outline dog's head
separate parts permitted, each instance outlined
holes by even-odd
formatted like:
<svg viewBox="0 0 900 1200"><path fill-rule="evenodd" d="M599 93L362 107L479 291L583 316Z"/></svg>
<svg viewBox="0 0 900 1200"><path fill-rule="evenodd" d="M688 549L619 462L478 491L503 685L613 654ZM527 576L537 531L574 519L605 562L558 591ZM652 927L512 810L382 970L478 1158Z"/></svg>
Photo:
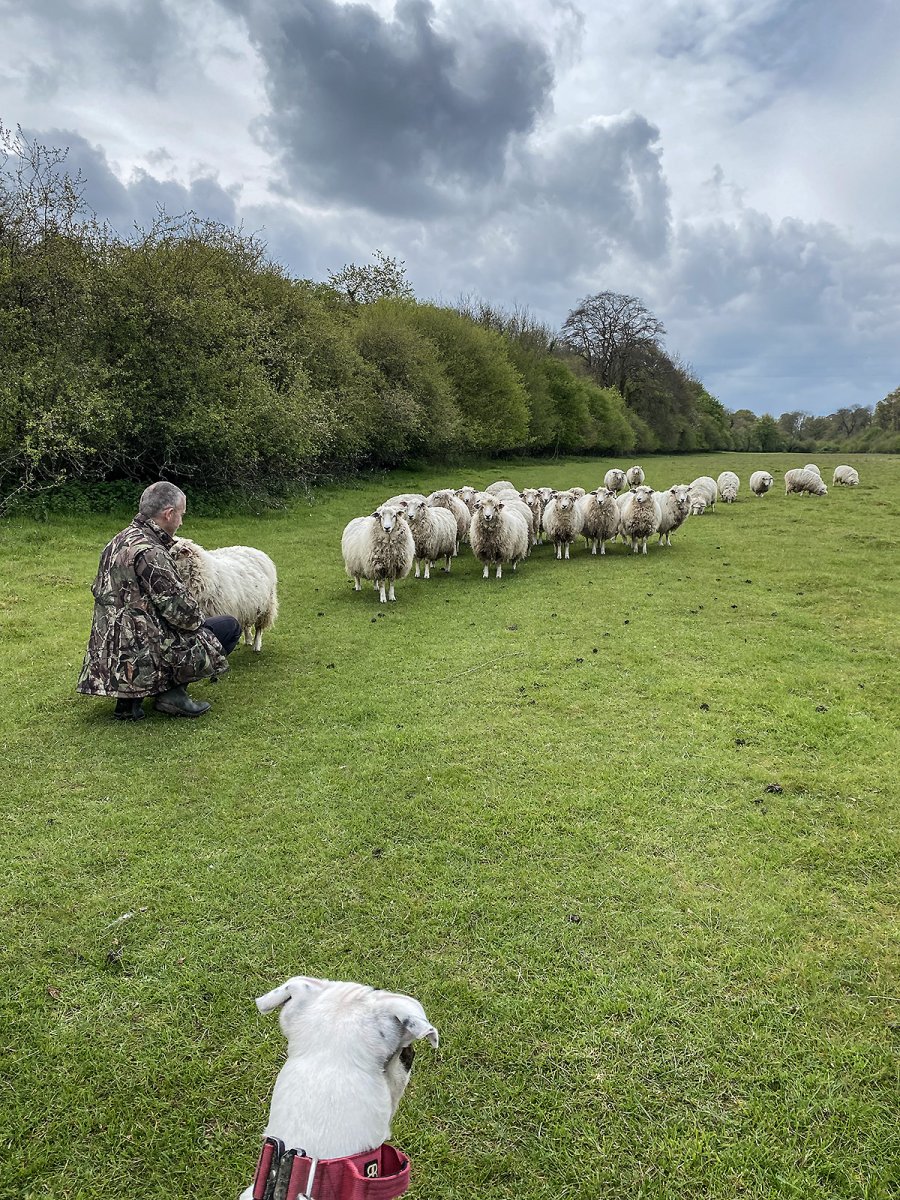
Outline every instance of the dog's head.
<svg viewBox="0 0 900 1200"><path fill-rule="evenodd" d="M363 1070L373 1078L383 1077L388 1085L394 1112L408 1081L414 1056L414 1042L425 1038L436 1048L438 1044L438 1032L429 1022L421 1004L412 997L353 983L298 976L256 999L257 1008L264 1013L280 1008L280 1025L288 1041L289 1058L296 1055L327 1056L332 1070L342 1062Z"/></svg>

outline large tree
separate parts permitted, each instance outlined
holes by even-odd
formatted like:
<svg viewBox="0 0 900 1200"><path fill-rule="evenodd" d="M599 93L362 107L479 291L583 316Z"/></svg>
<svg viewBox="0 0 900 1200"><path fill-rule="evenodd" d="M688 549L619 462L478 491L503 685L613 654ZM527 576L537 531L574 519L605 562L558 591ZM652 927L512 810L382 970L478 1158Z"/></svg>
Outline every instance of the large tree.
<svg viewBox="0 0 900 1200"><path fill-rule="evenodd" d="M629 383L647 362L648 355L660 350L660 342L666 332L663 323L636 297L605 291L585 298L569 313L562 327L561 338L567 347L582 358L593 378L603 387L615 387L624 394Z"/></svg>

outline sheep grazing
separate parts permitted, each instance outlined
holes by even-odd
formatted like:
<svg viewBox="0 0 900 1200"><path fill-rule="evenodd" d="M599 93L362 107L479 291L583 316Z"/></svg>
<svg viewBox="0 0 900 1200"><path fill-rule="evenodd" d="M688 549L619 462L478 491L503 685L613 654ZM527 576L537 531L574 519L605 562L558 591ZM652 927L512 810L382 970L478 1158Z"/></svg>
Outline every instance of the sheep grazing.
<svg viewBox="0 0 900 1200"><path fill-rule="evenodd" d="M263 633L274 624L278 611L276 567L270 557L260 550L244 546L232 546L209 551L190 539L176 537L171 551L178 573L198 602L204 616L233 615L241 624L245 641L256 653L261 650Z"/></svg>
<svg viewBox="0 0 900 1200"><path fill-rule="evenodd" d="M457 554L457 517L445 508L431 506L424 500L417 500L407 504L403 514L409 525L414 541L415 577L419 578L422 567L425 579L430 579L430 569L439 558L445 558L446 571L450 571L452 557Z"/></svg>
<svg viewBox="0 0 900 1200"><path fill-rule="evenodd" d="M362 578L371 579L379 593L380 602L395 601L394 582L408 575L412 567L415 551L413 535L404 516L391 505L383 505L369 516L355 518L348 523L343 532L341 546L346 573L354 580L354 590L359 592Z"/></svg>
<svg viewBox="0 0 900 1200"><path fill-rule="evenodd" d="M736 473L729 471L723 471L718 477L716 482L719 496L725 503L732 503L736 501L738 491L740 484L739 478Z"/></svg>
<svg viewBox="0 0 900 1200"><path fill-rule="evenodd" d="M578 498L570 491L558 491L544 509L543 524L547 537L556 545L556 559L570 558L570 546L582 531L583 517L577 506Z"/></svg>
<svg viewBox="0 0 900 1200"><path fill-rule="evenodd" d="M774 480L771 474L765 471L756 471L751 474L749 482L749 488L752 493L757 496L763 496L772 488Z"/></svg>
<svg viewBox="0 0 900 1200"><path fill-rule="evenodd" d="M839 465L834 469L833 478L833 485L852 486L859 486L859 476L857 471L853 467L846 465Z"/></svg>
<svg viewBox="0 0 900 1200"><path fill-rule="evenodd" d="M634 465L625 472L626 481L629 487L633 489L643 484L645 478L645 474L642 468L638 465Z"/></svg>
<svg viewBox="0 0 900 1200"><path fill-rule="evenodd" d="M483 493L476 502L470 529L470 540L473 554L483 565L483 578L488 578L490 566L496 566L496 579L502 578L502 566L510 562L515 570L518 562L527 556L529 548L529 531L527 523L519 512L507 507L506 503L489 493Z"/></svg>
<svg viewBox="0 0 900 1200"><path fill-rule="evenodd" d="M821 496L827 495L827 488L819 474L806 468L800 469L791 469L785 473L785 494L797 493Z"/></svg>
<svg viewBox="0 0 900 1200"><path fill-rule="evenodd" d="M605 473L604 480L604 487L616 493L622 491L627 485L627 481L625 472L617 468L612 468Z"/></svg>
<svg viewBox="0 0 900 1200"><path fill-rule="evenodd" d="M701 516L705 513L707 506L707 502L704 496L700 495L694 495L688 492L689 512L689 516Z"/></svg>
<svg viewBox="0 0 900 1200"><path fill-rule="evenodd" d="M807 463L802 469L813 473L817 475L821 478L821 472L819 468L816 464L812 463Z"/></svg>
<svg viewBox="0 0 900 1200"><path fill-rule="evenodd" d="M661 511L652 488L645 485L639 485L632 491L625 494L620 505L620 530L626 538L630 539L633 552L637 554L639 547L646 556L648 538L660 527Z"/></svg>
<svg viewBox="0 0 900 1200"><path fill-rule="evenodd" d="M614 490L604 487L590 492L577 500L576 505L582 519L582 533L591 549L593 556L597 554L598 542L600 547L599 554L605 556L605 542L616 537L619 521L619 511Z"/></svg>
<svg viewBox="0 0 900 1200"><path fill-rule="evenodd" d="M660 511L660 518L658 526L659 544L664 544L671 547L671 533L678 529L687 519L690 513L691 502L688 485L674 485L663 492L654 492L654 497Z"/></svg>
<svg viewBox="0 0 900 1200"><path fill-rule="evenodd" d="M484 490L488 493L495 495L505 491L515 491L518 495L518 490L512 482L500 480L502 481L496 481L490 485Z"/></svg>
<svg viewBox="0 0 900 1200"><path fill-rule="evenodd" d="M471 512L462 499L451 489L442 489L431 493L426 502L433 507L440 507L452 513L457 523L457 547L468 538L468 533L471 520Z"/></svg>
<svg viewBox="0 0 900 1200"><path fill-rule="evenodd" d="M718 497L718 489L715 480L708 476L696 478L689 486L689 498L691 502L691 515L700 515L708 508L714 508ZM698 507L694 501L701 497L705 502L702 508Z"/></svg>

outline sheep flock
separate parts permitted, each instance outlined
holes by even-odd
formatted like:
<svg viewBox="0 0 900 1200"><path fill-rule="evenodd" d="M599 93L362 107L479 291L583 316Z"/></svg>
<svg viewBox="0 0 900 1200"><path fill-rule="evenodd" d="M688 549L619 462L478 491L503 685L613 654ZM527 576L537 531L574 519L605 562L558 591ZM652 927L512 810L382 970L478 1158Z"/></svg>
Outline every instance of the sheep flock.
<svg viewBox="0 0 900 1200"><path fill-rule="evenodd" d="M555 560L567 560L582 538L591 555L604 555L619 539L628 552L646 555L652 536L657 535L657 546L671 548L673 535L691 518L715 510L718 500L727 506L739 501L740 479L733 471L724 471L715 479L705 476L657 490L645 483L645 471L638 464L625 471L615 468L606 471L603 484L589 491L582 487L559 489L549 486L518 489L510 480L498 480L481 490L470 484L442 488L428 495L407 492L386 498L370 516L355 517L345 528L341 544L345 569L359 591L362 579L371 580L381 602L396 600L394 582L407 576L415 563L415 576L427 578L440 559L446 572L467 543L487 579L492 569L499 580L505 567L514 571L536 546L552 542ZM809 464L785 473L785 492L825 497L828 490L816 465ZM771 472L759 470L752 473L747 487L755 502L771 490L774 480ZM859 486L857 470L846 465L836 468L833 483L852 487Z"/></svg>

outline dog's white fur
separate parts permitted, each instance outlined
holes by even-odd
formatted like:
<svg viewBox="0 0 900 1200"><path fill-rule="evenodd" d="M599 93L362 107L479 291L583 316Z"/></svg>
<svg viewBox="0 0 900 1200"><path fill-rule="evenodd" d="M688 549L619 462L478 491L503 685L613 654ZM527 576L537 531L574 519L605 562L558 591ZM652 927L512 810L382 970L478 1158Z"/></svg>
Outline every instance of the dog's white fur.
<svg viewBox="0 0 900 1200"><path fill-rule="evenodd" d="M265 1135L281 1139L287 1148L301 1149L314 1158L337 1158L376 1148L390 1138L390 1123L409 1079L409 1066L401 1058L401 1051L423 1037L437 1047L439 1033L429 1022L421 1004L412 997L358 984L297 976L255 1001L263 1014L280 1007L280 1025L288 1041L288 1057L276 1080ZM251 1200L252 1187L244 1191L239 1200Z"/></svg>

